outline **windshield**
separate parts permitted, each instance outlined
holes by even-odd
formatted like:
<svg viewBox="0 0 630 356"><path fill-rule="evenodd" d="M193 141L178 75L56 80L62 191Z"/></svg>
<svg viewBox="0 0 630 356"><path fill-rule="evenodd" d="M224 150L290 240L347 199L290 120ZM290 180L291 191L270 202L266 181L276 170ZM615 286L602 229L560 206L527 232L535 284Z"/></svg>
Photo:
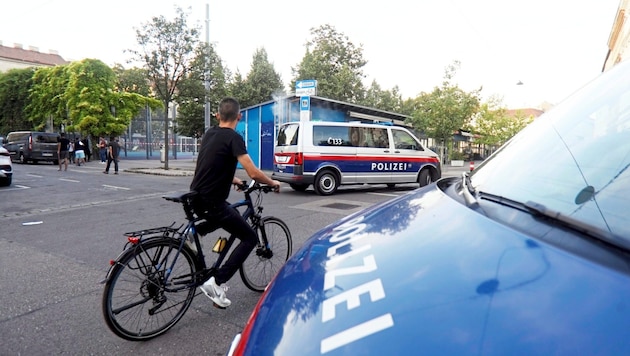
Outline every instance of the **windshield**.
<svg viewBox="0 0 630 356"><path fill-rule="evenodd" d="M630 90L630 63L621 63L557 106L537 119L486 161L471 176L472 186L479 192L485 192L520 202L535 202L561 214L608 232L625 245L630 244L630 225L627 217L630 210Z"/></svg>

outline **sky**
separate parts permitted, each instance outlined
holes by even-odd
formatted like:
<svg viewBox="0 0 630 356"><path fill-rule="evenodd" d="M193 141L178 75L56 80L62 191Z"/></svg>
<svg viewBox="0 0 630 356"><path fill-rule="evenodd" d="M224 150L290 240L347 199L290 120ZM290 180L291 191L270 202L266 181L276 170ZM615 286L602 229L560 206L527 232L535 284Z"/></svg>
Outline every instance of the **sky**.
<svg viewBox="0 0 630 356"><path fill-rule="evenodd" d="M482 98L499 97L507 108L541 107L544 102L555 104L601 73L608 49L607 43L620 0L390 0L386 1L340 0L297 1L283 0L123 0L92 1L76 0L22 0L3 3L0 36L3 45L11 47L17 42L26 48L35 47L41 52L56 51L68 61L96 58L111 66L116 63L126 65L131 56L125 50L137 48L136 32L158 15L172 21L176 16L176 6L189 12L189 25L201 25L201 40L206 41L206 32L224 63L233 73L237 70L244 76L249 72L254 52L260 48L266 49L269 59L287 86L292 78L291 68L299 64L305 54L305 44L311 37L310 29L329 23L356 46L362 46L364 59L369 63L363 68L366 86L374 80L384 89L398 87L404 99L431 91L442 83L446 67L458 60L460 64L453 82L466 91L481 89Z"/></svg>

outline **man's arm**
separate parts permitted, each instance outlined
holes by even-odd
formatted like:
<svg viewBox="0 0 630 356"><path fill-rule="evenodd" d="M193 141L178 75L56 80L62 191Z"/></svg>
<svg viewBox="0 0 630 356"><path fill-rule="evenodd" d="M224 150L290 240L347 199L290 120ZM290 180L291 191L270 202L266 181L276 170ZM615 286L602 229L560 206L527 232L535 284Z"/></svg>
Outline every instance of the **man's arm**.
<svg viewBox="0 0 630 356"><path fill-rule="evenodd" d="M279 190L280 182L276 180L270 178L262 171L256 167L248 154L244 154L237 157L238 161L245 170L249 177L257 182L276 187L278 187L275 189Z"/></svg>

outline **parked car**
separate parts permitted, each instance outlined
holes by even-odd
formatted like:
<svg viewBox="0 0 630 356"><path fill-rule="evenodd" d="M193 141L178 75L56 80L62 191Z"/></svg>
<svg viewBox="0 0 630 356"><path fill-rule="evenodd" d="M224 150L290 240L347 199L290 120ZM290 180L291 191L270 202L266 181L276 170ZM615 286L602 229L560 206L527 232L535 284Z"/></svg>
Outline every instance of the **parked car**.
<svg viewBox="0 0 630 356"><path fill-rule="evenodd" d="M0 146L0 186L7 186L11 185L13 172L12 161L9 153L4 147Z"/></svg>
<svg viewBox="0 0 630 356"><path fill-rule="evenodd" d="M57 148L58 140L60 136L58 133L41 132L33 131L16 131L8 134L6 138L5 148L9 151L13 160L23 164L29 162L35 163L40 162L53 162L53 164L58 164Z"/></svg>
<svg viewBox="0 0 630 356"><path fill-rule="evenodd" d="M229 355L405 355L409 354L446 355L490 354L553 355L630 355L630 184L630 62L617 65L529 125L473 171L458 177L450 177L347 217L315 233L282 268L259 301L242 332L234 340Z"/></svg>

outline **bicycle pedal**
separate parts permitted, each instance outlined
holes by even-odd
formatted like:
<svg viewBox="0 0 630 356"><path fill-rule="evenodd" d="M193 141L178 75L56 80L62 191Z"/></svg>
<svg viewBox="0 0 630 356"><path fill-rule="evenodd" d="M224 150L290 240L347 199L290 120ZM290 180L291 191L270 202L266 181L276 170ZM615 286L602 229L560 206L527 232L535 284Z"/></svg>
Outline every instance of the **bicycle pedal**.
<svg viewBox="0 0 630 356"><path fill-rule="evenodd" d="M213 306L218 309L224 310L228 308L227 307L223 307L219 305L214 302L213 301Z"/></svg>

